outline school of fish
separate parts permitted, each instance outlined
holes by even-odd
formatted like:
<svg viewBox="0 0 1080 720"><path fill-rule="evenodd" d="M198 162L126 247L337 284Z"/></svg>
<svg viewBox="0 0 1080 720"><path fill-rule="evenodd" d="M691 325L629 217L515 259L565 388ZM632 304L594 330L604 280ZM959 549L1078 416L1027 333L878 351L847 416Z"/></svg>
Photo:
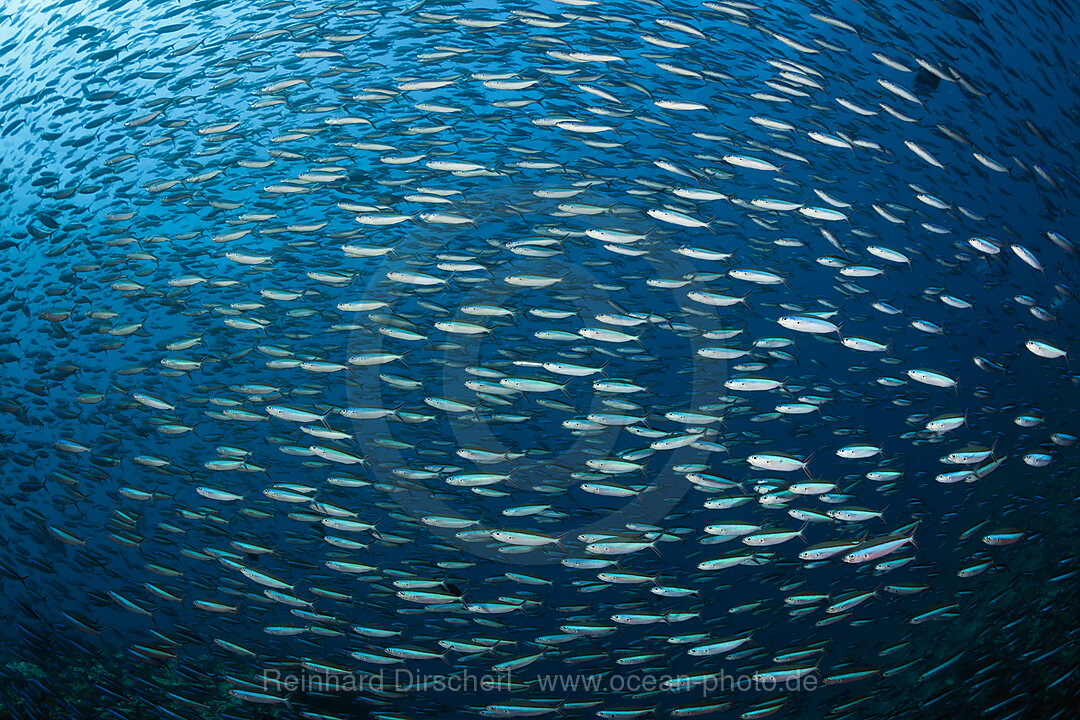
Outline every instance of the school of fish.
<svg viewBox="0 0 1080 720"><path fill-rule="evenodd" d="M0 580L6 599L0 705L11 718L464 718L903 717L1070 718L1080 693L1076 628L1033 625L1050 607L1074 618L1080 525L1070 520L1078 467L1077 281L1080 204L1077 7L1052 1L1017 16L961 3L573 0L451 3L18 1L0 10L0 187L7 203L0 240L0 420L5 476ZM982 621L1006 648L1041 627L1054 644L998 656L957 632ZM125 668L84 682L29 671L66 656ZM357 682L355 689L289 686L283 676Z"/></svg>

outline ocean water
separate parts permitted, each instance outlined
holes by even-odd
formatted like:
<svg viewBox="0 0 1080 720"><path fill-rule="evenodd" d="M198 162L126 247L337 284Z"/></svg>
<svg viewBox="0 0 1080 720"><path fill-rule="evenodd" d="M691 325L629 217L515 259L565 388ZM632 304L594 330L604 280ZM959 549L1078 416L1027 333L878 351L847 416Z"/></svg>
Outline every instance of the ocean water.
<svg viewBox="0 0 1080 720"><path fill-rule="evenodd" d="M2 441L0 718L604 718L1078 718L1077 607L1077 226L1080 204L1077 8L1068 2L707 2L229 3L13 0L0 6L0 437Z"/></svg>

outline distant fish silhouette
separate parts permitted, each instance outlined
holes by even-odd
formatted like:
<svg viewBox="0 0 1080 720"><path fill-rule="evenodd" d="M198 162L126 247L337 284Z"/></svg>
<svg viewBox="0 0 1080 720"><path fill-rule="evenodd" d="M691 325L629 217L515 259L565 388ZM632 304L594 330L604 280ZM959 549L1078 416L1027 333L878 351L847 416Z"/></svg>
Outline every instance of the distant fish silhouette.
<svg viewBox="0 0 1080 720"><path fill-rule="evenodd" d="M975 11L975 10L965 3L958 0L937 0L936 4L946 12L961 19L977 23L981 25L983 24L982 20Z"/></svg>
<svg viewBox="0 0 1080 720"><path fill-rule="evenodd" d="M920 67L916 75L913 87L915 94L922 98L932 95L939 85L941 81L940 77Z"/></svg>

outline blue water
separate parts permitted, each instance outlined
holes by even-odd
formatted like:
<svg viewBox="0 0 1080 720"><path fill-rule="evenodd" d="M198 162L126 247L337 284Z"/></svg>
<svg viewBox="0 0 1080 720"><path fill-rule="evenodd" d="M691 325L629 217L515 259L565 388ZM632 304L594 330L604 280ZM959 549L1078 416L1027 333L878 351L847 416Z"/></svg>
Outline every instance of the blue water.
<svg viewBox="0 0 1080 720"><path fill-rule="evenodd" d="M17 718L477 717L894 717L1071 718L1080 695L1075 636L1076 323L1078 183L1076 10L1067 4L855 3L474 3L437 5L17 2L0 8L0 223L0 427L4 463L0 715ZM875 562L809 561L798 553L831 540L865 543L913 537ZM736 520L793 536L760 547L704 528ZM745 636L742 646L711 655L688 654L692 647ZM750 455L788 455L796 467L757 469ZM802 675L792 687L761 687L762 673ZM741 552L743 565L707 571L698 564ZM850 444L881 449L862 460L836 455ZM791 315L826 323L818 334L793 329ZM749 392L736 383L747 377L777 381L774 388ZM311 689L330 667L346 689ZM949 413L959 427L934 433L925 424ZM910 370L939 372L946 387L918 382ZM871 514L854 522L828 516L839 507ZM942 458L963 451L981 454L966 466ZM611 582L603 573L640 573L639 582ZM280 676L310 681L303 689L272 684ZM811 478L836 487L793 494ZM714 686L722 672L747 686ZM612 393L613 379L641 387Z"/></svg>

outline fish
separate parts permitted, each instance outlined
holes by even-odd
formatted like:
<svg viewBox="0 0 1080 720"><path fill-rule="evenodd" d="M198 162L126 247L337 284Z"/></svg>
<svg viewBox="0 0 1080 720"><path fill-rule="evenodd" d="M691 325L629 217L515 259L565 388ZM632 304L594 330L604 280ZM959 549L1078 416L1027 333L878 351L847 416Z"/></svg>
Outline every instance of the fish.
<svg viewBox="0 0 1080 720"><path fill-rule="evenodd" d="M401 718L918 717L1074 717L1076 402L1077 212L1074 8L1060 2L1021 8L943 0L923 5L563 0L541 3L237 3L12 3L0 45L2 154L0 451L5 461L0 577L6 601L0 716L15 718Z"/></svg>

